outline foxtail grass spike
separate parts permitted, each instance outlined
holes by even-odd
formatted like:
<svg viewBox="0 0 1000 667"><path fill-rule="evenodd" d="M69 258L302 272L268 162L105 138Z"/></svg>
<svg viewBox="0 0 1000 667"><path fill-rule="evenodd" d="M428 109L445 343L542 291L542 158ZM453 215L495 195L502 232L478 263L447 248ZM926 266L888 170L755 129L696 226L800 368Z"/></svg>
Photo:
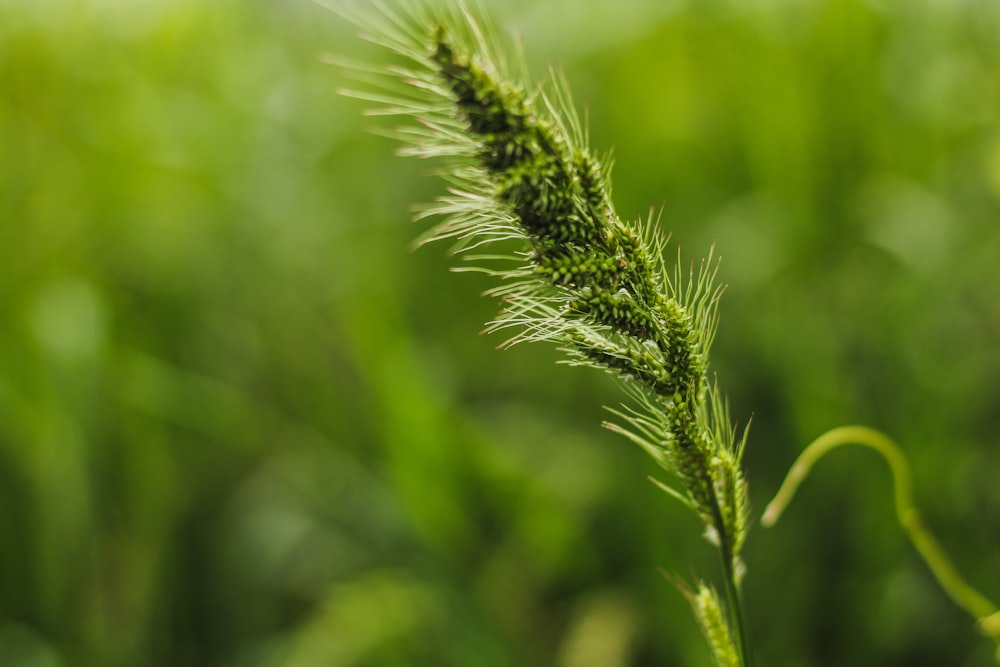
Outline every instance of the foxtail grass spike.
<svg viewBox="0 0 1000 667"><path fill-rule="evenodd" d="M420 242L447 241L470 268L494 276L498 285L486 293L502 301L502 309L486 330L505 334L504 345L548 340L565 350L567 363L598 368L619 378L630 400L613 412L619 419L611 428L642 447L674 477L670 492L699 515L722 556L741 665L750 662L738 609L738 578L743 569L740 555L749 525L746 484L741 467L743 436L736 437L718 389L707 381L709 348L714 338L720 289L713 254L684 270L680 262L670 271L664 261L665 242L655 216L628 222L617 214L610 196L610 160L593 154L564 80L556 75L540 87L509 77L494 33L459 2L435 12L421 5L402 12L380 5L377 11L347 11L371 41L385 46L406 60L373 77L371 67L358 72L359 86L344 92L377 105L373 114L402 117L407 123L390 133L404 143L403 153L441 160L449 192L418 215L441 220Z"/></svg>

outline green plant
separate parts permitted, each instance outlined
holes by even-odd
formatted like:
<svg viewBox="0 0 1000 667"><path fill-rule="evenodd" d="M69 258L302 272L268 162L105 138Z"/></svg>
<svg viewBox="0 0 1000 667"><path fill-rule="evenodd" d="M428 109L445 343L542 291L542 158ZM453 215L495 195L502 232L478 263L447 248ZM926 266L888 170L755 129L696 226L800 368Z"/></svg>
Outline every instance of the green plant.
<svg viewBox="0 0 1000 667"><path fill-rule="evenodd" d="M665 244L654 218L630 223L614 212L608 179L609 161L593 157L564 81L555 74L547 88L532 89L509 79L495 37L460 6L453 15L437 15L423 8L400 15L385 7L378 14L354 13L351 17L368 29L367 36L409 60L408 66L387 70L352 68L366 84L363 89L346 93L384 105L374 113L400 115L418 121L393 133L407 145L404 154L446 159L449 193L419 215L445 219L421 241L451 240L462 257L501 282L487 294L501 299L505 307L487 330L514 332L504 345L548 340L562 346L571 364L594 367L616 375L630 400L605 426L638 444L677 481L658 486L698 514L721 557L725 592L724 604L711 585L699 580L689 598L719 665L751 664L740 601L741 553L749 525L747 488L740 464L745 433L735 433L719 389L708 380L708 353L715 332L720 291L711 254L687 275L679 267L668 272L663 259Z"/></svg>
<svg viewBox="0 0 1000 667"><path fill-rule="evenodd" d="M423 5L401 13L380 5L379 12L344 12L365 30L365 37L404 58L407 64L388 68L342 63L362 85L344 93L380 105L373 114L400 116L415 121L389 133L404 144L403 155L443 159L449 194L419 212L418 218L444 218L420 242L452 241L455 252L472 265L457 270L486 272L500 283L486 294L501 299L504 308L486 330L512 333L504 345L545 340L560 345L570 364L599 368L616 376L630 401L604 426L636 443L673 477L672 483L654 482L700 517L721 558L724 598L708 582L674 582L689 600L717 664L728 667L753 664L741 604L742 549L749 527L747 486L740 462L747 431L735 431L724 399L708 375L708 355L716 328L720 290L711 253L688 273L664 263L665 242L654 216L632 223L617 215L610 197L609 161L591 154L586 131L573 109L567 83L556 73L546 86L534 87L510 78L500 41L460 3L436 13ZM996 606L962 581L913 508L905 460L897 447L881 434L861 427L842 427L822 436L803 453L765 514L764 524L773 524L814 462L832 448L855 441L883 454L894 473L898 519L948 594L978 620L981 630L1000 645L1000 619Z"/></svg>
<svg viewBox="0 0 1000 667"><path fill-rule="evenodd" d="M953 602L972 616L983 634L991 638L997 646L996 659L1000 663L1000 611L996 605L968 584L958 572L938 542L925 526L913 498L911 477L905 455L896 443L882 433L863 426L842 426L824 433L806 447L792 466L776 496L765 509L760 522L765 526L774 526L815 464L826 454L839 447L854 444L872 449L882 456L889 466L894 485L894 503L897 520L943 589Z"/></svg>

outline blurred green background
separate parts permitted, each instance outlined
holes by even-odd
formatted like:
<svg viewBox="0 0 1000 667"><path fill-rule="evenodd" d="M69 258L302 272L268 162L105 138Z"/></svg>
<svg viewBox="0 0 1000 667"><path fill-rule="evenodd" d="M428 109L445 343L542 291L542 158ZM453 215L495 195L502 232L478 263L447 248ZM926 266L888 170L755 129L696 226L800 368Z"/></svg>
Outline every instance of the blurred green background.
<svg viewBox="0 0 1000 667"><path fill-rule="evenodd" d="M497 352L498 338L476 335L496 306L477 295L489 284L474 275L451 276L445 246L411 251L410 207L442 193L432 165L393 157L394 145L370 133L363 104L337 95L345 75L320 61L325 52L385 62L343 19L304 0L0 1L0 666L32 667L133 665L598 667L709 664L685 599L657 571L713 575L717 564L696 519L644 480L657 471L638 449L599 428L603 406L621 397L612 381L595 372L555 365L559 353L542 345ZM1000 4L989 0L621 0L605 3L517 0L490 5L500 31L520 33L534 73L560 63L588 114L594 147L615 150L615 204L629 218L664 203L663 223L691 260L716 241L727 289L712 363L740 421L754 415L746 461L757 515L799 449L828 427L861 421L895 436L909 453L926 518L970 580L996 600L1000 592ZM875 454L845 449L823 464L776 529L754 528L747 550L746 604L760 665L990 665L992 648L941 592L893 522L888 472Z"/></svg>

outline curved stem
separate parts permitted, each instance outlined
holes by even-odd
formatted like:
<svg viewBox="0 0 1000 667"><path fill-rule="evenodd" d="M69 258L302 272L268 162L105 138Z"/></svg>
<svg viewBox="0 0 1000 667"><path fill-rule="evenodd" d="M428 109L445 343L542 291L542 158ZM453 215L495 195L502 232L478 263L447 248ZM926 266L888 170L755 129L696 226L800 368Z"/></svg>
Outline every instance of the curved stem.
<svg viewBox="0 0 1000 667"><path fill-rule="evenodd" d="M1000 663L1000 611L995 604L969 585L960 575L938 542L924 525L913 500L911 475L905 456L895 442L880 432L863 426L843 426L828 431L812 442L800 455L791 468L776 496L766 508L761 520L762 525L771 526L777 521L814 465L823 455L840 446L852 444L868 447L881 454L888 464L894 481L894 502L897 519L945 592L956 604L975 618L981 631L998 644L997 659Z"/></svg>

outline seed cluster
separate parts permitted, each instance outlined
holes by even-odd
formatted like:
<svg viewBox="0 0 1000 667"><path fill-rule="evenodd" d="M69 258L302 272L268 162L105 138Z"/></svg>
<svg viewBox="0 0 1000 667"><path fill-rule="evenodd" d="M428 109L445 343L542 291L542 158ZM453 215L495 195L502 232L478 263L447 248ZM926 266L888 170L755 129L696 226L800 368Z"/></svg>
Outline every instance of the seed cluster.
<svg viewBox="0 0 1000 667"><path fill-rule="evenodd" d="M436 30L432 60L445 87L450 91L466 132L475 140L475 160L493 185L493 197L510 214L531 246L527 297L513 289L504 292L519 323L525 323L525 314L538 299L537 289L547 285L559 307L549 331L567 347L576 362L615 372L652 398L661 417L660 428L651 434L680 478L693 507L718 533L726 535L743 527L744 495L730 503L721 492L732 492L730 481L740 481L737 457L719 457L718 450L734 443L717 443L706 406L706 348L710 338L716 294L710 286L699 285L685 304L681 293L670 294L660 261L646 239L614 213L599 161L565 136L557 122L535 113L525 92L495 77L487 67L453 45L444 29ZM546 331L545 323L527 322L536 331Z"/></svg>
<svg viewBox="0 0 1000 667"><path fill-rule="evenodd" d="M385 105L379 112L409 116L419 122L394 133L405 143L404 154L448 159L448 192L418 216L443 219L423 241L451 240L474 269L497 277L499 284L485 293L503 299L504 308L487 330L516 332L505 344L545 340L559 343L573 364L599 368L619 377L632 402L612 411L619 419L604 426L634 441L677 478L672 485L659 486L699 514L724 559L730 613L738 612L737 580L742 569L740 555L747 527L747 492L740 465L743 438L734 435L723 400L707 381L707 353L714 334L719 290L714 283L715 269L707 259L688 276L665 271L663 255L665 241L654 232L654 221L630 223L619 218L611 202L607 164L594 157L558 76L551 87L530 92L499 74L488 34L459 2L456 14L400 16L382 7L386 20L369 26L378 41L411 63L392 69L391 80L377 84L379 92L355 95ZM699 587L695 607L719 664L731 665L736 654L715 592ZM490 255L471 252L499 241L501 250Z"/></svg>

